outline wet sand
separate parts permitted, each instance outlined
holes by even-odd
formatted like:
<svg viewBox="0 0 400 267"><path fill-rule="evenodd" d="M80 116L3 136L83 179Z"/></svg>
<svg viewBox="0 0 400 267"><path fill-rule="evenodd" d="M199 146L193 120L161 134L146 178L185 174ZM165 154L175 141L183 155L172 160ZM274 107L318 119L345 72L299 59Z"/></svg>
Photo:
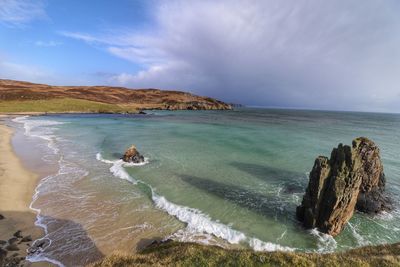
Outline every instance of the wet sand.
<svg viewBox="0 0 400 267"><path fill-rule="evenodd" d="M33 241L43 235L42 229L34 225L36 214L29 207L39 176L25 169L19 159L15 154L11 142L13 134L13 129L5 125L0 120L0 213L4 218L0 220L0 240L8 241L18 231L22 231L22 236L26 236L30 235ZM18 257L25 257L27 247L33 242L21 242L18 240L15 244L19 250L8 252L8 257L18 252ZM39 264L34 264L37 266L49 266L47 263ZM10 243L8 242L3 249Z"/></svg>

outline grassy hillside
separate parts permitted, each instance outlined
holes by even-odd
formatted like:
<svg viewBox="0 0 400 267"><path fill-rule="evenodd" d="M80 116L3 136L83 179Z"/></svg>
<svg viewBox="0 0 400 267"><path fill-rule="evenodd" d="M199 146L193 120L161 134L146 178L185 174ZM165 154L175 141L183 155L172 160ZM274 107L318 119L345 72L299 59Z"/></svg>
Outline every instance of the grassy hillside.
<svg viewBox="0 0 400 267"><path fill-rule="evenodd" d="M98 102L79 99L63 98L53 98L55 99L41 100L7 101L0 101L0 113L13 113L36 112L61 113L73 112L90 113L137 113L137 109L128 105L109 104L105 103Z"/></svg>
<svg viewBox="0 0 400 267"><path fill-rule="evenodd" d="M30 104L35 105L58 99L74 99L92 101L97 103L110 104L101 108L113 109L119 107L125 110L134 107L138 109L156 109L179 110L189 109L190 110L224 110L233 108L230 105L212 98L199 96L185 92L154 89L129 89L121 87L101 86L55 86L10 80L4 80L0 79L0 102L6 112L11 112L11 109L5 109L13 106L11 105L19 101L25 107L24 112L35 112L32 110L26 110L30 107ZM46 110L43 106L40 111L54 112L55 111ZM47 101L45 102L25 102L27 101ZM92 108L97 108L93 103ZM73 104L79 108L79 104Z"/></svg>
<svg viewBox="0 0 400 267"><path fill-rule="evenodd" d="M275 252L255 252L248 250L228 250L212 246L207 246L190 243L169 242L150 247L138 254L126 255L120 255L116 254L108 257L102 261L91 265L93 267L130 266L227 266L302 266L306 267L329 266L347 266L352 267L363 266L400 266L400 244L372 246L355 249L340 253L325 254L311 253Z"/></svg>

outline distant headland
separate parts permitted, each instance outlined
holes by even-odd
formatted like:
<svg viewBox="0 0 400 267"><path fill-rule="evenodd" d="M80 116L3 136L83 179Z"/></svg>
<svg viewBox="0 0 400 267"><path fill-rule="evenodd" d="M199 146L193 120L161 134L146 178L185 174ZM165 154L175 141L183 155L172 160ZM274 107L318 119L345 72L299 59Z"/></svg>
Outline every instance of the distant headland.
<svg viewBox="0 0 400 267"><path fill-rule="evenodd" d="M162 110L228 110L232 109L232 105L223 102L209 97L204 97L185 92L154 89L130 89L121 87L101 86L56 86L4 79L0 79L0 113L137 113L143 110L149 110L153 109Z"/></svg>

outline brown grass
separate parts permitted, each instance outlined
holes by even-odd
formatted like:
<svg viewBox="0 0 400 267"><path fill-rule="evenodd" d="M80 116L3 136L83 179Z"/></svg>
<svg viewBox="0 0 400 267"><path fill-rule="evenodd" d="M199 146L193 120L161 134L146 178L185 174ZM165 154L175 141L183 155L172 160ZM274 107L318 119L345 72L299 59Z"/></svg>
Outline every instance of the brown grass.
<svg viewBox="0 0 400 267"><path fill-rule="evenodd" d="M99 86L53 86L42 84L37 84L19 81L9 80L4 80L0 79L0 102L11 101L22 101L45 100L58 99L62 98L86 100L108 104L127 105L134 105L143 109L149 109L153 108L162 109L231 109L231 106L217 100L211 98L198 96L184 92L153 89L129 89L121 87Z"/></svg>
<svg viewBox="0 0 400 267"><path fill-rule="evenodd" d="M347 266L352 267L363 266L400 266L400 244L372 246L355 249L340 253L325 254L311 253L277 252L256 252L248 250L227 250L219 247L211 246L207 246L191 243L183 243L171 241L150 247L140 253L131 255L123 254L114 254L97 263L91 265L92 267L131 266L302 266L306 267L329 266Z"/></svg>

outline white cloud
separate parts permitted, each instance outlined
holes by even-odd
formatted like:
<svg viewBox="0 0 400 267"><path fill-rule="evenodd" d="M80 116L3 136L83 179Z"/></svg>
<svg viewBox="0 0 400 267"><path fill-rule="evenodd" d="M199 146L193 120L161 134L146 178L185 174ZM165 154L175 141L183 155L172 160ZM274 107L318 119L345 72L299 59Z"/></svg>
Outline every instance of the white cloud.
<svg viewBox="0 0 400 267"><path fill-rule="evenodd" d="M33 82L42 82L43 80L47 80L50 76L48 72L36 66L20 64L14 62L6 61L0 59L0 79L8 79L21 80Z"/></svg>
<svg viewBox="0 0 400 267"><path fill-rule="evenodd" d="M89 43L109 43L103 38L101 38L95 37L89 34L87 34L75 32L60 31L59 34L70 38L83 41Z"/></svg>
<svg viewBox="0 0 400 267"><path fill-rule="evenodd" d="M10 26L23 26L28 23L38 19L46 19L47 17L45 10L45 3L41 0L0 0L0 22Z"/></svg>
<svg viewBox="0 0 400 267"><path fill-rule="evenodd" d="M52 41L41 41L39 40L34 42L35 45L41 47L53 47L62 45L62 42Z"/></svg>
<svg viewBox="0 0 400 267"><path fill-rule="evenodd" d="M321 1L317 0L254 0L190 1L176 0L167 2L159 1L154 10L155 28L144 32L116 31L97 36L78 33L70 34L71 37L104 46L105 50L123 59L142 64L144 69L137 73L116 75L113 82L134 87L153 87L190 89L200 94L218 97L228 100L248 104L337 109L386 110L396 106L399 112L400 70L400 18L398 14L400 6L396 0L377 1L366 0L361 3L356 0Z"/></svg>

